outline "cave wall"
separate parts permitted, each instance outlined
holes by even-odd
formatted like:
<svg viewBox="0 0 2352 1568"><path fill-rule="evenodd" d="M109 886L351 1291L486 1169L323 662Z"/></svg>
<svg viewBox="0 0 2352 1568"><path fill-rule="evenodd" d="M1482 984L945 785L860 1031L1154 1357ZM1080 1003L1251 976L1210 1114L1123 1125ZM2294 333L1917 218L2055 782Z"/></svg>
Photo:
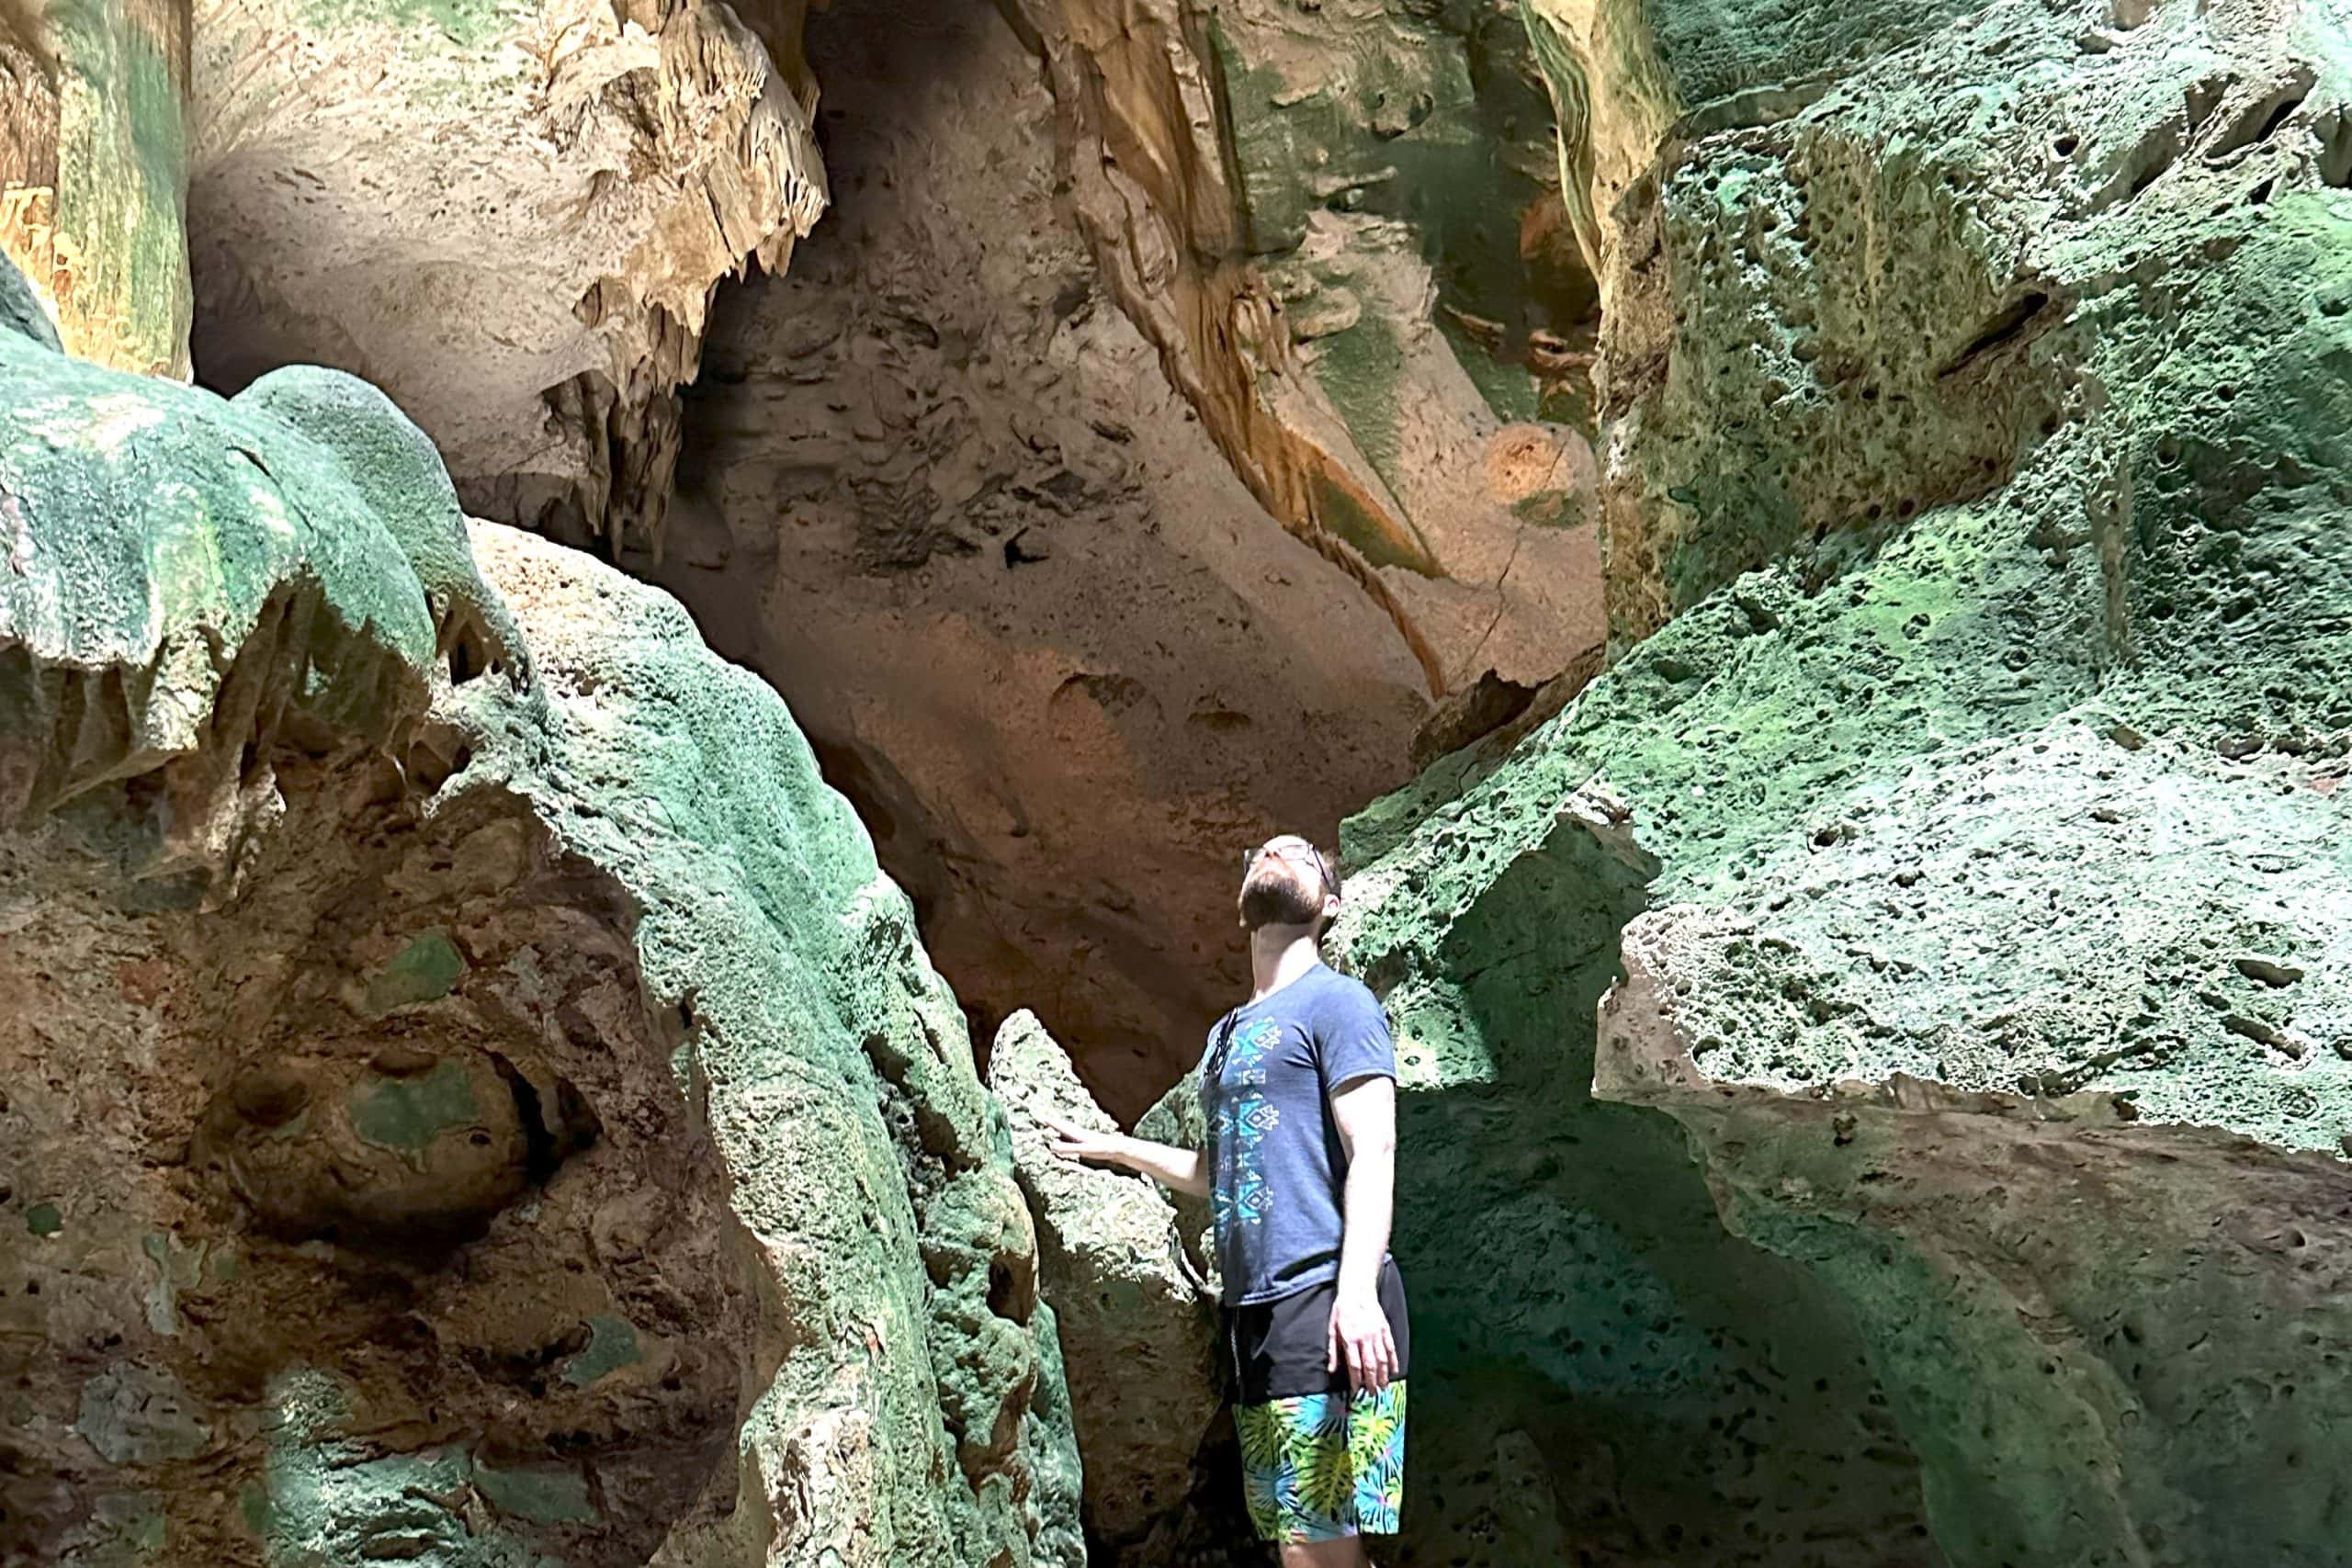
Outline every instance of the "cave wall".
<svg viewBox="0 0 2352 1568"><path fill-rule="evenodd" d="M601 550L682 597L717 647L770 676L876 829L885 863L918 900L932 953L988 1030L1023 1004L1046 1012L1105 1102L1130 1118L1177 1072L1240 962L1227 899L1238 849L1283 827L1331 837L1340 818L1464 740L1564 697L1597 668L1602 632L1589 383L1594 282L1565 220L1541 78L1514 14L1422 15L1355 3L1311 19L1270 7L1110 11L955 0L835 7L808 23L790 6L548 7L500 0L380 13L228 0L198 8L193 209L200 370L223 390L277 363L317 360L375 378L441 445L469 509ZM711 299L710 283L750 257L758 276ZM824 81L823 164L808 118Z"/></svg>
<svg viewBox="0 0 2352 1568"><path fill-rule="evenodd" d="M680 441L675 389L695 376L712 286L753 261L778 269L825 206L824 175L808 133L815 92L797 56L798 6L693 0L405 0L383 7L343 0L203 0L195 6L188 234L197 296L196 364L207 385L230 392L280 364L324 363L380 384L435 440L470 511L613 551L625 536L658 544Z"/></svg>
<svg viewBox="0 0 2352 1568"><path fill-rule="evenodd" d="M1548 1124L1561 1181L1515 1200L1563 1228L1604 1219L1667 1283L1657 1323L1773 1280L1806 1311L1781 1323L1742 1300L1743 1334L1851 1347L1846 1400L1871 1412L1877 1441L1813 1471L1843 1496L1901 1490L1951 1563L2311 1563L2340 1558L2339 1442L2346 981L2344 783L2352 739L2344 444L2342 30L2335 12L2252 5L1541 7L1582 100L1605 311L1600 352L1607 592L1623 660L1515 750L1459 756L1349 825L1354 893L1341 943L1397 1017L1408 1062L1407 1146L1442 1113L1475 1107L1487 1148L1518 1152ZM1445 1154L1406 1177L1405 1262L1461 1270L1464 1241L1413 1212L1463 1213L1502 1162ZM1436 1310L1557 1390L1521 1287L1505 1272ZM1658 1151L1639 1209L1624 1194L1627 1141ZM1716 1235L1704 1270L1678 1269L1676 1236Z"/></svg>
<svg viewBox="0 0 2352 1568"><path fill-rule="evenodd" d="M12 1349L0 1495L10 1547L58 1562L1078 1563L1078 1471L1050 1308L1037 1298L1035 1235L954 999L916 943L910 909L771 692L708 654L676 604L571 550L464 517L434 450L377 390L328 370L279 371L232 400L66 359L16 272L0 265L0 483L16 567L0 584L0 1077L5 1077L0 1327Z"/></svg>
<svg viewBox="0 0 2352 1568"><path fill-rule="evenodd" d="M1564 224L1538 72L1515 17L1500 6L1418 7L1378 3L1096 6L1090 0L1028 0L1008 11L1043 57L1057 108L1070 214L1090 241L1110 289L1151 343L1217 446L1272 517L1354 576L1390 613L1441 699L1464 692L1487 672L1521 686L1588 678L1598 630L1590 592L1589 353L1594 284Z"/></svg>
<svg viewBox="0 0 2352 1568"><path fill-rule="evenodd" d="M15 263L46 308L71 353L117 367L187 378L191 294L183 221L188 169L182 105L190 86L190 0L15 0L0 9L0 252Z"/></svg>
<svg viewBox="0 0 2352 1568"><path fill-rule="evenodd" d="M1419 671L1380 611L1331 565L1266 521L1111 299L1080 235L1056 218L1055 109L1032 57L994 11L969 5L900 15L893 29L853 6L811 23L809 47L831 82L822 130L840 205L784 275L725 291L717 308L705 379L688 393L686 470L661 567L630 558L685 602L719 649L771 676L918 904L930 952L988 1029L1017 1007L1035 1007L1069 1037L1091 1088L1130 1120L1195 1055L1202 1022L1244 974L1232 901L1241 851L1291 823L1329 835L1345 810L1408 778L1413 737L1430 714Z"/></svg>

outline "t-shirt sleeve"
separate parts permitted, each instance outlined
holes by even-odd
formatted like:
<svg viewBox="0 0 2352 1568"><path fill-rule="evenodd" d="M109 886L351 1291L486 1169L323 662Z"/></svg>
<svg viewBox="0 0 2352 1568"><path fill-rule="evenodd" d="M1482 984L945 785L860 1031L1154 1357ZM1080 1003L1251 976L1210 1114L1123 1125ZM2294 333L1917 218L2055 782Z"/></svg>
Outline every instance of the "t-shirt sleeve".
<svg viewBox="0 0 2352 1568"><path fill-rule="evenodd" d="M1322 1025L1317 1032L1318 1065L1327 1096L1351 1081L1368 1077L1396 1077L1396 1050L1384 1011L1374 993L1358 982L1338 988L1325 1006Z"/></svg>

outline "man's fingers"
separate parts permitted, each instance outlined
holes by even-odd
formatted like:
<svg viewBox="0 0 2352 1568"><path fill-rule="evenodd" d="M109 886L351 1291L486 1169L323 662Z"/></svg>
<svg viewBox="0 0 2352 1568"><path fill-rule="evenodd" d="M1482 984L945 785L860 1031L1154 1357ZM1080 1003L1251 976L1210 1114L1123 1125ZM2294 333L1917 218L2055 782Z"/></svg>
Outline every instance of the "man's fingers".
<svg viewBox="0 0 2352 1568"><path fill-rule="evenodd" d="M1335 1372L1339 1370L1341 1348L1341 1340L1335 1314L1327 1325L1327 1372Z"/></svg>

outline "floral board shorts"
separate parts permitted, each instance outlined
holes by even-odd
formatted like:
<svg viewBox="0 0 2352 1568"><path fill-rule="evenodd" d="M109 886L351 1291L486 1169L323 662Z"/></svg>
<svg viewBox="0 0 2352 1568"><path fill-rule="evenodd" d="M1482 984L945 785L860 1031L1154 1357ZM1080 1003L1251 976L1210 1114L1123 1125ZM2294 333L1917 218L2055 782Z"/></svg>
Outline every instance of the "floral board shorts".
<svg viewBox="0 0 2352 1568"><path fill-rule="evenodd" d="M1401 1513L1409 1336L1402 1283L1393 1259L1384 1262L1378 1293L1398 1350L1396 1379L1378 1393L1351 1392L1344 1367L1335 1374L1328 1370L1328 1325L1336 1292L1336 1280L1269 1302L1233 1308L1227 1315L1228 1345L1238 1378L1237 1418L1247 1508L1263 1540L1295 1545L1359 1535L1397 1533Z"/></svg>

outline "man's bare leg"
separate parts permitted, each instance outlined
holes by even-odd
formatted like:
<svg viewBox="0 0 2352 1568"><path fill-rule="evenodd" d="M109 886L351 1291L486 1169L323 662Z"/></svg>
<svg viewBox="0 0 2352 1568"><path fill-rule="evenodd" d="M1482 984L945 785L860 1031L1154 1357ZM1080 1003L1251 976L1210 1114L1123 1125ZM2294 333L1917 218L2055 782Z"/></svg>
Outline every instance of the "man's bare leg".
<svg viewBox="0 0 2352 1568"><path fill-rule="evenodd" d="M1305 1544L1285 1544L1281 1549L1281 1568L1367 1568L1368 1562L1360 1537L1348 1537L1336 1540Z"/></svg>

